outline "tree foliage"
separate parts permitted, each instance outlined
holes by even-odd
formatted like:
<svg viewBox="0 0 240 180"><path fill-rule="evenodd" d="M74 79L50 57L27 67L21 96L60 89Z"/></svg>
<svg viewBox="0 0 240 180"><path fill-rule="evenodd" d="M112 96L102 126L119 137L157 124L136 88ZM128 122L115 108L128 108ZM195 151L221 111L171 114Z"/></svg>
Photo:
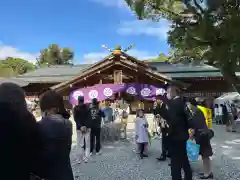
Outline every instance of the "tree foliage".
<svg viewBox="0 0 240 180"><path fill-rule="evenodd" d="M59 65L72 64L72 61L74 57L74 53L71 49L67 48L62 48L60 47L56 44L50 44L49 47L40 51L40 56L38 60L38 64L41 66L48 65Z"/></svg>
<svg viewBox="0 0 240 180"><path fill-rule="evenodd" d="M21 74L23 74L27 72L31 71L35 69L35 65L34 64L29 62L25 60L20 58L15 58L9 57L4 60L0 60L0 77L9 77Z"/></svg>
<svg viewBox="0 0 240 180"><path fill-rule="evenodd" d="M168 62L169 61L169 57L164 54L165 53L160 53L158 57L146 60L146 61L151 62Z"/></svg>
<svg viewBox="0 0 240 180"><path fill-rule="evenodd" d="M238 24L240 21L240 1L236 0L157 0L126 0L127 3L140 19L148 18L156 20L167 19L171 22L171 27L168 36L168 42L174 50L172 60L176 61L196 61L205 63L219 68L221 71L225 79L234 87L236 91L240 92L240 79L235 75L236 67L240 67L240 27Z"/></svg>
<svg viewBox="0 0 240 180"><path fill-rule="evenodd" d="M56 44L50 44L48 48L41 50L39 59L37 61L37 65L41 67L44 66L53 65L57 65L72 64L72 61L74 57L74 55L73 51L68 48L61 48ZM7 57L9 58L3 59L5 60L0 60L0 77L10 77L20 75L33 70L37 67L32 63L23 59L19 58Z"/></svg>

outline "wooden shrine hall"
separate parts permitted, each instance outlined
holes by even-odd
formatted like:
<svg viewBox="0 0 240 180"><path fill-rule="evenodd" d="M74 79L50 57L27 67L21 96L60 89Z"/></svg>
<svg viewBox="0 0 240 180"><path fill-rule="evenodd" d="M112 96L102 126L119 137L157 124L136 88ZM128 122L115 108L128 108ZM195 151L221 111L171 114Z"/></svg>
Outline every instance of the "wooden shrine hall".
<svg viewBox="0 0 240 180"><path fill-rule="evenodd" d="M159 85L166 86L166 84L174 84L182 88L186 88L187 86L186 84L160 73L152 70L149 65L130 56L124 53L119 50L115 50L111 54L100 61L85 69L82 73L70 80L60 83L50 88L60 93L64 96L68 96L75 90L81 88L89 88L93 87L97 85L105 84L130 84L132 83L146 85L155 85L159 87ZM132 110L135 111L140 101L136 96L130 95L124 92L120 92L113 95L112 99L124 99L129 103ZM145 110L150 110L153 106L153 101L145 100L141 100L142 103L144 103Z"/></svg>
<svg viewBox="0 0 240 180"><path fill-rule="evenodd" d="M162 62L147 62L138 60L120 49L119 47L110 53L110 55L94 64L70 65L63 65L51 66L43 68L39 68L34 71L12 78L1 80L0 82L13 82L18 84L23 87L29 100L33 100L38 98L39 94L50 88L55 90L62 94L66 102L69 106L69 95L75 90L81 88L86 88L101 84L117 84L134 83L155 85L174 84L185 89L183 92L185 96L200 97L217 97L226 92L231 92L232 90L230 86L228 86L219 69L207 65L177 64L173 64ZM135 99L131 96L127 96L124 92L115 97L124 96L129 102L134 103ZM148 104L152 104L152 102L146 102L146 108Z"/></svg>

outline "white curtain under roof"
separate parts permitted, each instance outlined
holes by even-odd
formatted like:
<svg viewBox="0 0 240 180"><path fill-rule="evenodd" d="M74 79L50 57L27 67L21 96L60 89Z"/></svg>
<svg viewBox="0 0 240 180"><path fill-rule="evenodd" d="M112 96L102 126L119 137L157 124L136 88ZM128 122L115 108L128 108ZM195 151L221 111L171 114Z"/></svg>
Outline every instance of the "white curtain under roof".
<svg viewBox="0 0 240 180"><path fill-rule="evenodd" d="M240 101L240 94L237 92L229 92L231 93L226 93L219 97L214 100L214 104L219 104L230 103L230 104L234 102Z"/></svg>

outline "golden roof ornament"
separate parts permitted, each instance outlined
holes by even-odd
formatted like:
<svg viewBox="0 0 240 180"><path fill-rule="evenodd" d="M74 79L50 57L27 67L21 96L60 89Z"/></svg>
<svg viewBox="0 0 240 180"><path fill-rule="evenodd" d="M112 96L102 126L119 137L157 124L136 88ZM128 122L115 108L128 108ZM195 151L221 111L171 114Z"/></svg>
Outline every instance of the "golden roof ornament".
<svg viewBox="0 0 240 180"><path fill-rule="evenodd" d="M119 46L116 46L115 50L113 52L114 55L120 55L122 50L121 51L121 46L117 45Z"/></svg>
<svg viewBox="0 0 240 180"><path fill-rule="evenodd" d="M123 51L124 53L128 51L134 47L134 44L131 44L130 46L123 50L122 49L120 45L117 45L114 50L113 50L109 48L105 45L102 45L102 47L106 49L110 52L115 55L120 55Z"/></svg>

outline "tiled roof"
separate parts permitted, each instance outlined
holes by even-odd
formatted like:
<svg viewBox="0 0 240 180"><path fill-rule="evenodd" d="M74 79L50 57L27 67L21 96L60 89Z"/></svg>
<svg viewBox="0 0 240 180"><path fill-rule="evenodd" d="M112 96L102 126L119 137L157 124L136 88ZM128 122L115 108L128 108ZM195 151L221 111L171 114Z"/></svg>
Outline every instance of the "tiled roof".
<svg viewBox="0 0 240 180"><path fill-rule="evenodd" d="M148 64L154 68L152 69L158 70L156 71L164 73L168 72L170 73L171 72L188 72L205 71L218 71L220 70L216 68L211 66L206 65L202 65L184 64L172 64L164 62L149 62Z"/></svg>
<svg viewBox="0 0 240 180"><path fill-rule="evenodd" d="M194 78L209 77L220 77L222 76L221 72L214 71L210 72L212 71L207 71L203 72L187 72L183 73L185 72L168 73L163 73L173 78L189 78L196 77Z"/></svg>
<svg viewBox="0 0 240 180"><path fill-rule="evenodd" d="M9 84L9 82L17 84L22 87L25 86L26 86L30 83L24 80L20 80L15 78L9 78L7 79L2 79L0 80L0 84L8 82Z"/></svg>
<svg viewBox="0 0 240 180"><path fill-rule="evenodd" d="M40 82L51 83L55 82L58 83L71 80L72 79L83 72L87 69L94 65L89 64L85 64L81 65L59 65L42 68L40 68L34 71L18 76L10 79L16 81L18 80L22 82L31 83L36 83ZM148 62L148 65L152 67L153 69L154 70L165 75L173 78L202 77L217 77L222 76L219 70L216 68L210 66L204 65L190 65L176 64L172 64L161 62Z"/></svg>
<svg viewBox="0 0 240 180"><path fill-rule="evenodd" d="M84 64L82 65L63 65L53 66L42 68L40 68L34 71L26 73L22 75L17 77L17 78L28 77L42 77L61 76L74 76L78 74L89 66L91 65Z"/></svg>
<svg viewBox="0 0 240 180"><path fill-rule="evenodd" d="M24 81L30 83L60 83L64 81L68 81L75 77L76 76L40 76L38 77L23 77L11 78L14 80Z"/></svg>
<svg viewBox="0 0 240 180"><path fill-rule="evenodd" d="M82 65L72 65L74 66L66 65L53 66L42 68L40 68L32 72L27 73L17 77L17 78L28 77L38 77L42 76L46 77L55 76L74 76L80 73L92 65L88 64L84 64ZM156 71L165 73L178 72L185 72L204 71L219 71L218 69L210 66L204 65L200 65L196 66L192 65L174 64L165 63L159 62L153 62L148 64L153 67L153 70L158 70Z"/></svg>

